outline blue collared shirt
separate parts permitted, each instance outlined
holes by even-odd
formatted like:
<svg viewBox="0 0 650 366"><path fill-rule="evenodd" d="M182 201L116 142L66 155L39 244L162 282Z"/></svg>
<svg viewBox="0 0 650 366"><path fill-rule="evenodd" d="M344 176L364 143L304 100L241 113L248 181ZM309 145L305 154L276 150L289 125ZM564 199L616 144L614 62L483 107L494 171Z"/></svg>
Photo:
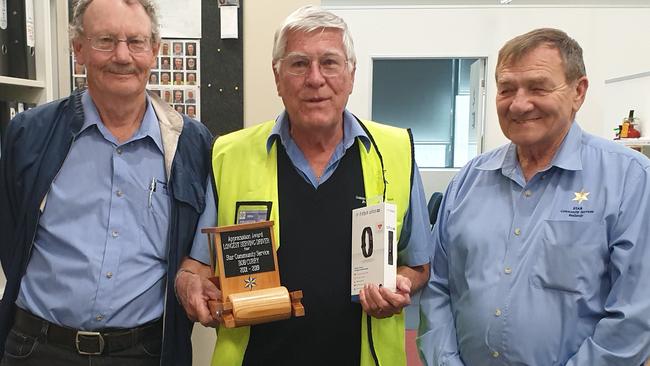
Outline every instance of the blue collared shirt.
<svg viewBox="0 0 650 366"><path fill-rule="evenodd" d="M290 123L286 111L279 115L267 141L267 150L268 152L278 139L285 149L290 160L301 176L315 188L322 184L330 178L347 150L358 138L366 149L370 149L371 141L357 120L349 111L345 110L343 116L343 139L337 146L320 179L317 179L303 153L295 143L290 134ZM399 265L415 266L429 263L431 252L429 222L422 181L415 165L411 190L410 205L404 222L400 240ZM192 250L191 257L205 263L209 263L209 254L205 238L200 236L200 228L197 232ZM198 227L214 226L216 219L216 208L215 215L210 218L206 213L200 218ZM212 192L209 192L208 202L214 201Z"/></svg>
<svg viewBox="0 0 650 366"><path fill-rule="evenodd" d="M267 141L267 152L269 152L277 139L279 139L294 166L300 175L315 188L326 181L333 174L346 151L354 143L356 138L359 138L366 150L370 150L371 146L371 142L367 135L354 116L345 109L343 116L343 136L342 140L336 147L320 179L317 178L304 155L291 136L290 131L290 122L286 111L279 115Z"/></svg>
<svg viewBox="0 0 650 366"><path fill-rule="evenodd" d="M650 354L650 227L650 161L639 153L583 132L574 122L549 167L526 182L518 162L515 145L510 144L475 158L453 180L447 190L433 235L435 250L430 281L421 298L421 334L418 343L427 365L520 365L543 366L559 365L584 366L640 365Z"/></svg>
<svg viewBox="0 0 650 366"><path fill-rule="evenodd" d="M160 130L157 118L149 99L140 128L129 141L119 143L103 124L90 95L86 92L82 97L85 121L82 128L72 144L65 161L50 188L34 241L31 258L21 284L17 306L59 325L88 330L110 327L135 327L162 316L166 273L168 222L170 199L166 191L166 179Z"/></svg>

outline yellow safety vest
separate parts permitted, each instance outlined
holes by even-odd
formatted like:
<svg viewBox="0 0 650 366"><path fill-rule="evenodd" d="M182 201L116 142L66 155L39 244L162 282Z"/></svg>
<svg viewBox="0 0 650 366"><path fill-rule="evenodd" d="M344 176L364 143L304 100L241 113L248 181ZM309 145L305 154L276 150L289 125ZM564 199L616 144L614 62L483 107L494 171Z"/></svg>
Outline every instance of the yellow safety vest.
<svg viewBox="0 0 650 366"><path fill-rule="evenodd" d="M274 234L279 247L280 233L277 169L277 140L267 154L266 143L275 121L269 121L262 124L241 130L219 137L214 143L212 155L213 172L218 194L218 226L235 224L236 206L237 201L263 201L272 202L270 220L275 221ZM399 238L404 218L409 205L413 164L413 152L411 138L407 130L380 124L370 121L363 121L362 125L366 127L370 138L373 142L369 151L358 140L366 197L370 198L383 196L385 186L385 197L387 202L395 203L397 208L397 241ZM406 365L404 326L404 313L383 319L371 318L372 344L380 366ZM212 366L238 366L242 364L250 333L250 327L231 328L219 327L212 362ZM361 366L376 365L369 344L366 315L362 312Z"/></svg>

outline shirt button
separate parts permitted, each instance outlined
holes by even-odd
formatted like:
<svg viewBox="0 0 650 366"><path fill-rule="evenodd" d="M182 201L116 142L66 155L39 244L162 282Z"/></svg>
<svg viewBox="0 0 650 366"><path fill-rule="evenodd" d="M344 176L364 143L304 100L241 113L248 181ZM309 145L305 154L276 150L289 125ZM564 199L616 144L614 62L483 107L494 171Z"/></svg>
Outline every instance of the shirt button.
<svg viewBox="0 0 650 366"><path fill-rule="evenodd" d="M495 311L495 316L499 317L499 315L500 317L502 313L500 309L497 308Z"/></svg>
<svg viewBox="0 0 650 366"><path fill-rule="evenodd" d="M529 197L533 194L532 193L530 190L526 190L524 193L525 197Z"/></svg>
<svg viewBox="0 0 650 366"><path fill-rule="evenodd" d="M106 275L106 277L110 279L111 277L112 279L113 273L111 272L107 272Z"/></svg>
<svg viewBox="0 0 650 366"><path fill-rule="evenodd" d="M520 228L516 228L514 231L514 233L517 237L518 236L522 233L521 232Z"/></svg>
<svg viewBox="0 0 650 366"><path fill-rule="evenodd" d="M119 189L116 193L117 197L121 197L123 196L123 192L120 190Z"/></svg>
<svg viewBox="0 0 650 366"><path fill-rule="evenodd" d="M122 153L122 149L121 148L117 148L116 151L118 155L121 155Z"/></svg>
<svg viewBox="0 0 650 366"><path fill-rule="evenodd" d="M510 267L505 267L504 272L506 274L511 274L512 272L512 268Z"/></svg>
<svg viewBox="0 0 650 366"><path fill-rule="evenodd" d="M114 231L116 230L112 231L111 235L113 238L117 238L119 235L118 231Z"/></svg>
<svg viewBox="0 0 650 366"><path fill-rule="evenodd" d="M101 315L97 315L96 318L96 320L99 321L103 320L104 316L100 314Z"/></svg>
<svg viewBox="0 0 650 366"><path fill-rule="evenodd" d="M497 351L493 351L492 354L491 354L493 358L498 358L500 355L501 354Z"/></svg>

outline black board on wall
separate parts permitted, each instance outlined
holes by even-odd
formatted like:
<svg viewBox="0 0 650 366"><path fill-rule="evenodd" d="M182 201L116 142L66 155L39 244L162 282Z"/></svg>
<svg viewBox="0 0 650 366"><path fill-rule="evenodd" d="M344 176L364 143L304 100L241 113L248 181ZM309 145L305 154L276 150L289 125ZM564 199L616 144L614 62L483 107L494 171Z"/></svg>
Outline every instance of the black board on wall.
<svg viewBox="0 0 650 366"><path fill-rule="evenodd" d="M200 63L201 69L201 119L214 135L222 135L243 128L243 0L240 0L238 12L238 29L239 39L221 39L220 30L220 12L217 0L202 0L202 30Z"/></svg>
<svg viewBox="0 0 650 366"><path fill-rule="evenodd" d="M200 89L201 101L200 99L201 120L215 136L225 134L243 128L243 0L239 0L238 17L238 29L239 39L221 39L220 28L220 12L217 0L201 0L202 30L200 64L201 82ZM72 10L76 1L69 0L69 18L72 19ZM178 2L179 6L182 6L182 2Z"/></svg>

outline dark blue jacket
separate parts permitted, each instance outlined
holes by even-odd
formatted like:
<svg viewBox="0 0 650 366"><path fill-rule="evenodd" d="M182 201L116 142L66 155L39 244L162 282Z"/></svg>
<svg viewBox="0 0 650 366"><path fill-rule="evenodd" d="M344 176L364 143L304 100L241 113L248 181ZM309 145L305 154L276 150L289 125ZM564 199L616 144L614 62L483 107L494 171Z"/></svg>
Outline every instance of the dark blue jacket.
<svg viewBox="0 0 650 366"><path fill-rule="evenodd" d="M84 119L80 91L68 97L21 113L12 120L3 138L0 162L0 259L7 281L4 296L0 302L0 355L4 354L4 346L7 335L13 324L15 311L14 304L19 291L20 283L28 264L40 214L39 207L68 154L72 142L82 126ZM205 206L205 195L207 178L210 170L210 153L212 137L206 126L184 115L171 130L171 135L180 133L175 153L166 150L165 154L174 153L168 185L172 199L168 240L168 264L164 320L164 335L161 364L170 366L191 365L191 336L192 325L175 296L173 279L182 259L189 253L199 217ZM152 103L159 108L157 112L160 119L160 112L175 113L169 106L163 106L157 97L152 96Z"/></svg>

